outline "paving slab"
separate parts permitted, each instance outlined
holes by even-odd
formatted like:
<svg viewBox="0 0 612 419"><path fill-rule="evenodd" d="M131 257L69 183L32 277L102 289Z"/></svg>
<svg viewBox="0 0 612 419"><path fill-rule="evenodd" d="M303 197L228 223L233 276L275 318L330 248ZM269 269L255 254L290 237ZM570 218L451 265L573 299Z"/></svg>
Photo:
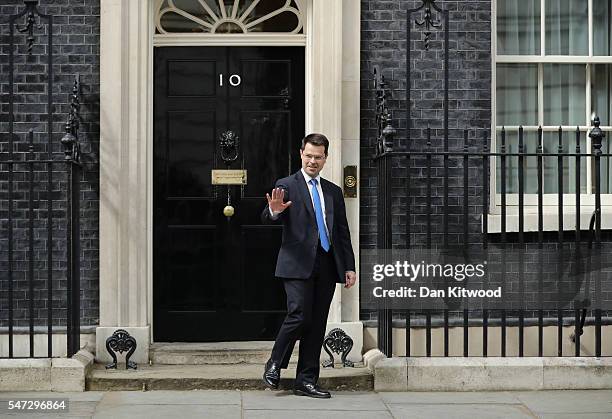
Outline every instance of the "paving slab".
<svg viewBox="0 0 612 419"><path fill-rule="evenodd" d="M498 391L500 392L380 392L379 395L384 403L399 404L434 404L438 403L453 404L521 404L518 398L511 392Z"/></svg>
<svg viewBox="0 0 612 419"><path fill-rule="evenodd" d="M22 412L17 414L3 414L5 415L0 414L0 419L58 419L62 418L79 419L91 419L93 414L94 413L83 416L74 415L68 414L51 414L47 413L41 414L32 414L24 415Z"/></svg>
<svg viewBox="0 0 612 419"><path fill-rule="evenodd" d="M117 405L163 405L167 404L176 405L241 405L241 394L237 391L225 391L211 390L203 391L199 390L185 391L169 391L161 390L159 391L135 392L108 392L101 401L99 405L106 405L110 404Z"/></svg>
<svg viewBox="0 0 612 419"><path fill-rule="evenodd" d="M240 406L211 405L167 405L143 404L135 405L107 406L103 408L98 407L93 419L164 419L180 417L182 419L200 418L223 419L237 419L241 418L241 410Z"/></svg>
<svg viewBox="0 0 612 419"><path fill-rule="evenodd" d="M70 393L40 392L20 392L0 393L0 400L21 399L66 398L70 400L70 411L56 414L47 412L38 414L10 413L0 408L0 418L76 418L85 417L122 419L127 418L176 418L180 419L199 418L271 418L309 419L324 418L361 419L392 418L439 418L444 419L507 418L511 419L533 418L612 419L612 390L558 390L479 392L422 392L386 393L333 391L331 399L313 399L294 395L289 391L232 391L197 390L193 391L101 392Z"/></svg>
<svg viewBox="0 0 612 419"><path fill-rule="evenodd" d="M85 401L87 402L70 400L69 404L69 408L68 417L77 416L87 416L89 417L93 415L99 402L95 401Z"/></svg>
<svg viewBox="0 0 612 419"><path fill-rule="evenodd" d="M272 411L273 410L333 410L350 411L351 415L356 411L384 411L388 409L376 393L358 392L332 392L332 399L315 399L307 397L293 395L292 392L284 391L279 391L275 392L269 391L260 392L246 391L242 393L242 403L243 409L249 410L256 409Z"/></svg>
<svg viewBox="0 0 612 419"><path fill-rule="evenodd" d="M329 419L346 419L347 415L346 411L328 410L245 410L242 418L249 419ZM366 412L350 412L350 419L391 419L394 417L387 411L368 411Z"/></svg>
<svg viewBox="0 0 612 419"><path fill-rule="evenodd" d="M533 419L534 417L524 406L520 405L488 404L466 404L462 405L454 404L443 404L388 404L389 408L394 418L417 419L427 418L430 419L438 418L443 419L473 419L477 418L498 419Z"/></svg>
<svg viewBox="0 0 612 419"><path fill-rule="evenodd" d="M589 413L608 414L602 417L612 418L612 390L566 390L563 391L516 392L515 396L532 411L538 414L550 413L559 414L570 414L578 415Z"/></svg>
<svg viewBox="0 0 612 419"><path fill-rule="evenodd" d="M608 414L596 413L583 413L578 416L574 413L563 414L555 413L549 414L538 414L536 418L543 419L608 419L612 418L612 415Z"/></svg>

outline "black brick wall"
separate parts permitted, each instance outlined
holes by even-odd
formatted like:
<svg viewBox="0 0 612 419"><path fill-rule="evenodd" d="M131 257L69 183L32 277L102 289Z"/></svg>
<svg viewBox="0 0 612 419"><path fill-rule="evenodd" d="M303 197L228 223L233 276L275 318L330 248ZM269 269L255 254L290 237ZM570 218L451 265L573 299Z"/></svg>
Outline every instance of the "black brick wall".
<svg viewBox="0 0 612 419"><path fill-rule="evenodd" d="M59 160L64 158L60 141L69 109L69 99L75 75L80 75L81 89L81 110L80 141L84 166L81 181L81 325L97 325L99 315L99 243L99 174L98 161L99 139L99 0L40 0L40 12L54 15L53 42L53 95L54 111L52 145L53 158ZM28 149L26 131L34 129L34 153L37 158L47 158L47 25L43 20L43 28L35 27L35 44L30 58L26 54L24 34L15 36L15 110L14 159L25 160ZM0 0L0 211L0 327L8 324L7 296L8 280L8 165L1 163L9 158L8 139L9 69L8 65L9 37L8 17L23 10L23 0ZM28 199L27 165L18 165L15 169L13 219L15 326L26 326L29 320L28 305ZM54 168L52 197L53 201L53 313L55 325L65 325L66 313L65 291L66 285L66 178L64 165L58 165ZM35 175L34 209L35 281L35 325L46 325L47 309L46 293L47 281L47 178L46 165L34 165Z"/></svg>
<svg viewBox="0 0 612 419"><path fill-rule="evenodd" d="M418 153L428 149L426 142L427 127L431 127L431 151L443 151L444 67L444 28L433 29L429 49L425 49L423 30L413 22L424 18L421 11L411 16L411 128L408 142L406 130L406 12L421 4L421 0L362 0L361 33L361 170L360 249L376 248L377 214L377 181L376 166L372 158L376 134L375 112L376 104L372 70L376 65L388 81L391 97L388 103L397 132L393 150L402 151L408 149L414 152L411 158L409 183L405 158L394 158L391 169L393 246L400 249L405 247L407 212L410 224L410 244L414 246L425 245L426 239L428 206L432 213L432 243L434 247L442 245L444 228L443 183L444 169L442 156L432 157L431 187L432 199L428 205L426 189L427 181L426 158ZM449 11L449 103L449 150L462 152L464 146L463 131L469 129L468 151L482 151L484 134L490 147L491 109L491 1L464 0L460 1L436 1L437 6ZM464 220L463 157L449 157L448 246L464 246ZM481 221L483 194L483 171L480 159L470 159L468 175L468 244L478 249L482 244ZM523 280L532 286L541 278L545 292L555 292L557 277L557 259L546 260L542 277L538 277L538 260L531 258L533 251L527 251ZM507 290L519 290L519 265L514 262L506 266ZM550 232L545 235L544 252L549 255L557 255L557 232ZM508 235L508 251L516 255L519 247L517 233ZM376 318L374 311L361 309L361 319L367 322ZM525 234L525 242L533 249L538 239L536 234ZM604 254L612 247L610 234L603 234ZM500 234L490 234L489 241L499 250ZM602 296L609 308L612 296L607 290ZM537 301L535 293L527 291L526 300ZM566 255L573 254L571 242L565 243ZM571 231L565 234L566 242L575 240ZM443 15L434 11L433 16L443 24ZM525 312L526 317L535 317L536 312ZM604 283L609 284L609 274L604 274ZM582 232L583 248L588 234ZM556 312L544 312L545 316L556 316ZM471 316L478 318L482 313L473 312ZM401 313L393 313L398 319Z"/></svg>
<svg viewBox="0 0 612 419"><path fill-rule="evenodd" d="M376 202L376 166L369 156L373 155L376 134L375 113L376 104L372 70L376 65L387 80L391 94L389 105L397 132L394 146L395 150L404 150L408 145L406 129L406 26L407 10L419 6L422 1L384 0L363 0L361 22L361 169L360 240L362 250L375 248L377 211ZM460 151L463 147L463 129L469 129L469 146L472 151L481 148L483 131L489 137L491 118L491 1L464 1L436 1L441 8L449 11L449 83L449 149ZM444 66L444 30L433 29L429 49L425 50L424 36L421 29L414 24L414 19L423 19L423 12L417 12L411 18L411 113L410 150L425 150L427 126L431 128L431 145L434 150L443 150ZM411 163L410 206L411 244L424 244L426 228L426 175L424 158L413 158ZM461 160L451 158L449 176L449 241L450 245L463 243L463 200L463 164ZM402 247L405 243L407 180L406 161L399 158L392 163L394 246ZM442 241L443 190L442 185L443 159L435 157L432 161L432 239L435 244ZM482 168L471 160L469 176L470 185L468 201L471 213L478 214L482 208ZM470 216L470 233L480 231L480 217ZM362 310L362 320L372 318L370 311ZM443 23L443 16L434 11L434 17Z"/></svg>
<svg viewBox="0 0 612 419"><path fill-rule="evenodd" d="M54 41L54 127L53 146L54 158L62 159L60 142L74 76L81 75L81 143L85 165L81 185L82 325L98 324L99 209L99 0L41 0L41 11L55 16ZM375 101L372 71L374 65L379 66L390 84L392 97L389 103L398 133L395 145L398 150L406 147L405 81L406 71L406 10L419 4L421 0L361 0L361 157L360 243L363 249L375 248L376 237L376 174L372 156L376 130L374 119ZM450 11L449 62L449 149L460 150L463 146L463 129L470 129L469 144L471 151L481 147L483 131L490 137L491 109L491 48L490 1L465 0L459 1L438 1L437 5ZM429 51L425 51L421 30L413 25L411 70L412 80L412 125L410 145L412 150L424 150L426 126L432 127L432 148L442 150L443 33L434 29ZM28 149L25 134L30 127L35 131L35 152L46 156L46 38L43 29L38 29L32 58L24 55L24 35L17 36L15 119L15 158L24 159ZM27 167L19 166L16 173L14 222L16 326L27 325L27 231ZM55 324L65 324L65 221L66 186L64 173L59 171L53 175L54 223L53 258ZM36 325L46 324L46 179L44 167L36 165L35 216L35 250ZM22 0L0 0L0 161L8 159L8 64L8 17L22 8ZM425 175L423 159L414 159L411 170L410 203L411 243L425 243ZM7 166L0 163L0 326L6 326L7 306ZM453 159L450 164L449 239L451 244L462 244L462 188L462 161ZM406 224L406 171L404 161L394 162L393 177L395 245L400 247L404 244L403 228ZM470 242L479 242L481 202L482 170L475 166L470 170ZM440 242L442 235L442 159L434 158L433 199L432 203L434 242ZM373 313L364 310L361 317L364 321L373 318Z"/></svg>

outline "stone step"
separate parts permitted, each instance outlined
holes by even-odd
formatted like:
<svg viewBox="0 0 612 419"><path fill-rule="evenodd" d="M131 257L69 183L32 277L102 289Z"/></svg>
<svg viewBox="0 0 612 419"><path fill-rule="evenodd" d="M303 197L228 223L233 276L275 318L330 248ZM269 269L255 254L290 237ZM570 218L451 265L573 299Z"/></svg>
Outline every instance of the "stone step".
<svg viewBox="0 0 612 419"><path fill-rule="evenodd" d="M226 390L261 390L266 388L262 381L263 366L247 364L209 365L138 365L138 370L125 370L124 364L118 364L121 369L113 370L106 370L104 364L94 364L86 379L86 390L104 391L181 390L211 389ZM358 391L369 391L373 389L373 375L367 367L345 368L322 368L319 383L322 387L331 390ZM281 381L281 389L287 390L292 388L295 375L295 366L291 366L286 370L282 370Z"/></svg>
<svg viewBox="0 0 612 419"><path fill-rule="evenodd" d="M246 342L225 342L203 343L152 343L149 350L149 357L153 365L212 365L245 364L263 365L269 358L274 342L270 341L250 341ZM297 356L299 349L299 341L294 349L290 363L297 364Z"/></svg>

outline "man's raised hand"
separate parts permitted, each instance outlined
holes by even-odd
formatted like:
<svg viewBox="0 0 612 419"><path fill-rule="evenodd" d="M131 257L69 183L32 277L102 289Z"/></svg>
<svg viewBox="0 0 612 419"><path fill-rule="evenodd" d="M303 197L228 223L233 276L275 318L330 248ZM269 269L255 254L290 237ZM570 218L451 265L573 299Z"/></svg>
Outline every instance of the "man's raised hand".
<svg viewBox="0 0 612 419"><path fill-rule="evenodd" d="M356 277L356 273L353 271L346 271L345 274L345 288L350 288L354 285L355 285L357 279Z"/></svg>
<svg viewBox="0 0 612 419"><path fill-rule="evenodd" d="M291 205L292 201L283 202L284 194L284 189L280 188L274 188L272 191L272 196L266 192L266 196L268 203L269 207L273 212L278 213L282 212Z"/></svg>

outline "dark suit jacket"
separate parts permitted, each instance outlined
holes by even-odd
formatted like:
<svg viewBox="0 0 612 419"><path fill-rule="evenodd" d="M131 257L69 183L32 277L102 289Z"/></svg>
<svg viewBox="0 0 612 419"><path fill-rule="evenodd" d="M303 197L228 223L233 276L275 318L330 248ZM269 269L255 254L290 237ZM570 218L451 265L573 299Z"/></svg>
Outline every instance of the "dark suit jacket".
<svg viewBox="0 0 612 419"><path fill-rule="evenodd" d="M275 185L285 190L284 201L292 201L291 205L279 215L278 220L272 220L267 204L261 216L263 224L282 223L283 227L281 247L278 256L275 275L281 278L294 278L305 279L309 278L313 270L318 244L318 231L310 194L301 170L294 174L278 180ZM341 188L321 177L321 186L324 196L326 221L338 273L336 282L345 283L345 271L355 271L355 260L352 248L343 195Z"/></svg>

